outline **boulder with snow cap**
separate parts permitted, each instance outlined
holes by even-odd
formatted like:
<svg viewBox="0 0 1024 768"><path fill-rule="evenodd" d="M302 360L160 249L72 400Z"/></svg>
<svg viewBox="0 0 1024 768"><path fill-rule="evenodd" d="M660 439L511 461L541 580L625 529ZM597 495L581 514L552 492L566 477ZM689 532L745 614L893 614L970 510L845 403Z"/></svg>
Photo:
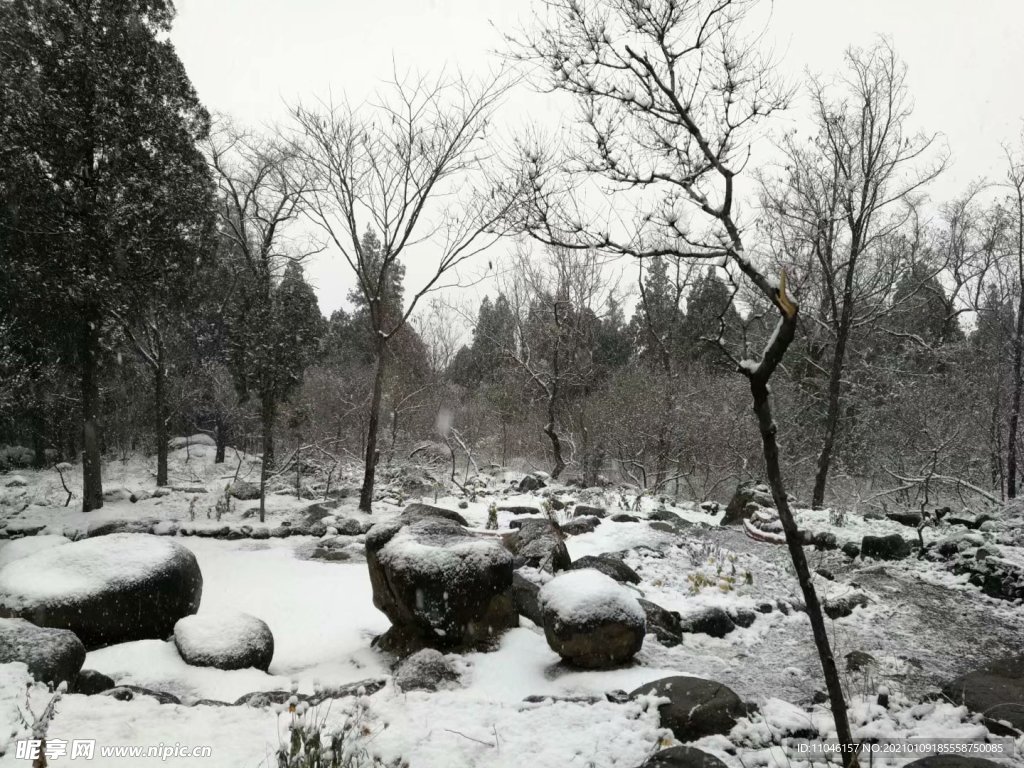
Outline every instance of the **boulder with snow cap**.
<svg viewBox="0 0 1024 768"><path fill-rule="evenodd" d="M459 674L448 660L439 651L429 648L425 648L413 654L400 663L396 671L395 678L396 686L402 691L418 690L433 691L449 686L459 679Z"/></svg>
<svg viewBox="0 0 1024 768"><path fill-rule="evenodd" d="M644 763L640 768L726 768L725 763L715 756L694 747L684 746L677 746L657 752Z"/></svg>
<svg viewBox="0 0 1024 768"><path fill-rule="evenodd" d="M525 520L517 531L502 538L505 544L515 557L515 567L529 566L553 572L563 570L569 567L571 560L562 534L551 521L545 518Z"/></svg>
<svg viewBox="0 0 1024 768"><path fill-rule="evenodd" d="M0 663L25 662L29 672L36 680L56 686L63 681L73 685L85 660L86 648L74 633L64 630L39 627L23 619L0 619Z"/></svg>
<svg viewBox="0 0 1024 768"><path fill-rule="evenodd" d="M667 702L659 706L661 725L670 729L679 741L687 742L716 734L728 734L736 724L737 718L747 714L747 708L734 691L722 684L711 680L686 676L673 676L642 685L631 693L633 699L644 694L667 698Z"/></svg>
<svg viewBox="0 0 1024 768"><path fill-rule="evenodd" d="M224 670L255 668L266 671L271 663L274 651L274 638L268 625L258 618L245 613L204 613L184 617L174 625L174 642L182 659L188 664L194 666L213 667Z"/></svg>
<svg viewBox="0 0 1024 768"><path fill-rule="evenodd" d="M621 583L639 584L641 580L639 574L620 559L610 555L586 555L573 562L568 569L573 570L578 570L590 568L595 569Z"/></svg>
<svg viewBox="0 0 1024 768"><path fill-rule="evenodd" d="M409 524L420 520L441 518L452 521L462 526L468 526L467 520L456 511L432 505L421 503L412 503L405 508L399 518L400 523Z"/></svg>
<svg viewBox="0 0 1024 768"><path fill-rule="evenodd" d="M738 525L760 507L775 507L774 500L768 486L754 481L747 481L739 484L727 507L724 515L721 521L721 525Z"/></svg>
<svg viewBox="0 0 1024 768"><path fill-rule="evenodd" d="M49 548L18 559L0 569L0 617L22 617L40 626L72 630L90 648L147 638L165 639L170 635L177 620L198 610L202 589L202 576L193 552L167 538L146 534L117 533Z"/></svg>
<svg viewBox="0 0 1024 768"><path fill-rule="evenodd" d="M400 522L377 524L366 536L366 555L375 606L388 616L394 626L377 641L380 648L405 655L425 647L453 650L487 647L505 629L518 625L518 617L510 593L513 572L511 555L497 540L473 534L451 519L428 517L405 525Z"/></svg>
<svg viewBox="0 0 1024 768"><path fill-rule="evenodd" d="M539 599L546 639L550 647L566 661L574 665L587 668L606 668L627 663L641 648L646 630L646 613L631 591L600 571L587 569L561 573L540 589Z"/></svg>
<svg viewBox="0 0 1024 768"><path fill-rule="evenodd" d="M229 484L229 490L230 496L236 499L246 501L256 500L260 498L260 487L259 483L242 480L238 480Z"/></svg>

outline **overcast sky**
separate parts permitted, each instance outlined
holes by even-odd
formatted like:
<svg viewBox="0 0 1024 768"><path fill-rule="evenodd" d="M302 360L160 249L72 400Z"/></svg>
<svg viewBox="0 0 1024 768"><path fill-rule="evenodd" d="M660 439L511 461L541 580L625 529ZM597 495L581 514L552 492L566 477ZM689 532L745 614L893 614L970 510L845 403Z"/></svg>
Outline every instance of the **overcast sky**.
<svg viewBox="0 0 1024 768"><path fill-rule="evenodd" d="M392 65L429 72L445 67L472 72L496 65L494 51L502 48L501 32L518 29L530 19L531 0L386 0L374 3L345 0L180 0L172 39L205 106L251 125L284 121L287 103L333 92L358 101L368 96L392 71ZM1002 143L1018 141L1024 113L1024 57L1020 54L1024 15L1023 0L779 0L766 2L762 9L771 11L765 42L774 47L783 76L803 83L805 69L827 74L841 66L843 50L850 45L870 45L877 34L889 35L909 68L908 83L916 104L914 122L923 129L942 132L952 154L953 166L930 190L937 199L957 194L973 177L1001 175ZM326 314L340 305L353 282L341 257L325 252L306 268ZM512 98L502 117L511 124L523 120L525 111L551 122L561 117L530 94ZM409 264L407 284L416 281L416 264Z"/></svg>

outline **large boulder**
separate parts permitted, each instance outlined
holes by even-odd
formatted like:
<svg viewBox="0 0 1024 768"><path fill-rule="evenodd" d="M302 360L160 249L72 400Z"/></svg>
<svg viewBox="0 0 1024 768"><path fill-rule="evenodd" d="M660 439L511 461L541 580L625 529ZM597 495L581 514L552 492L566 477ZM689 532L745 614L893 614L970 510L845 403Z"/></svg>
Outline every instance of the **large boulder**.
<svg viewBox="0 0 1024 768"><path fill-rule="evenodd" d="M723 609L717 606L709 606L684 615L680 619L680 625L682 633L693 633L706 634L712 637L721 638L733 631L736 625L732 617Z"/></svg>
<svg viewBox="0 0 1024 768"><path fill-rule="evenodd" d="M193 552L168 538L145 534L118 533L74 542L44 550L13 561L0 570L0 617L22 617L40 626L72 630L89 649L111 644L149 638L166 639L180 618L197 612L202 592L202 576Z"/></svg>
<svg viewBox="0 0 1024 768"><path fill-rule="evenodd" d="M648 632L653 633L661 644L667 647L672 647L678 645L682 642L682 631L681 616L678 612L669 610L649 601L642 599L637 600L645 612Z"/></svg>
<svg viewBox="0 0 1024 768"><path fill-rule="evenodd" d="M4 543L0 549L0 570L9 563L37 552L70 543L70 539L59 535L36 535L19 539Z"/></svg>
<svg viewBox="0 0 1024 768"><path fill-rule="evenodd" d="M520 615L529 619L538 626L543 626L543 615L540 608L539 597L540 587L527 579L518 572L513 574L511 595L516 612Z"/></svg>
<svg viewBox="0 0 1024 768"><path fill-rule="evenodd" d="M39 627L23 619L0 619L0 663L21 662L26 664L29 672L36 680L56 686L62 682L67 682L70 687L74 684L85 659L86 649L75 634L66 630Z"/></svg>
<svg viewBox="0 0 1024 768"><path fill-rule="evenodd" d="M630 696L651 695L668 698L668 702L659 706L661 725L670 729L678 741L689 742L714 734L728 734L736 724L737 718L747 714L747 709L735 692L720 683L710 680L686 676L673 676L648 683L634 690Z"/></svg>
<svg viewBox="0 0 1024 768"><path fill-rule="evenodd" d="M871 558L883 560L897 560L909 557L911 550L910 542L898 534L892 534L885 536L877 536L867 535L863 537L860 550L860 555L865 558Z"/></svg>
<svg viewBox="0 0 1024 768"><path fill-rule="evenodd" d="M646 615L632 592L601 572L590 569L564 572L551 580L540 590L539 599L546 639L550 647L569 663L586 668L605 668L620 665L630 660L641 648L646 630Z"/></svg>
<svg viewBox="0 0 1024 768"><path fill-rule="evenodd" d="M229 488L229 492L232 497L239 500L248 501L256 500L260 498L260 484L256 482L251 482L243 480L239 480L230 484Z"/></svg>
<svg viewBox="0 0 1024 768"><path fill-rule="evenodd" d="M725 763L715 756L696 748L687 746L677 746L657 752L642 764L641 768L726 768Z"/></svg>
<svg viewBox="0 0 1024 768"><path fill-rule="evenodd" d="M569 565L568 570L581 570L589 568L599 571L621 583L639 584L641 580L638 574L621 560L609 555L588 555L580 558Z"/></svg>
<svg viewBox="0 0 1024 768"><path fill-rule="evenodd" d="M981 713L992 720L1009 722L1018 731L1024 732L1024 655L996 660L979 669L958 677L942 688L943 694L956 704L962 704L972 711Z"/></svg>
<svg viewBox="0 0 1024 768"><path fill-rule="evenodd" d="M720 525L738 525L759 507L775 507L774 501L768 486L754 481L746 481L739 484L727 507Z"/></svg>
<svg viewBox="0 0 1024 768"><path fill-rule="evenodd" d="M518 625L518 617L510 593L513 571L512 555L496 540L475 535L451 519L427 517L405 525L400 522L375 525L366 537L366 555L375 606L388 616L394 626L378 641L382 649L404 654L426 647L455 650L485 647L505 629Z"/></svg>
<svg viewBox="0 0 1024 768"><path fill-rule="evenodd" d="M439 651L429 648L425 648L406 658L397 668L395 674L395 682L398 689L404 692L414 690L436 691L442 688L447 687L459 679L459 675L450 662Z"/></svg>
<svg viewBox="0 0 1024 768"><path fill-rule="evenodd" d="M468 526L466 519L456 511L432 505L421 503L412 503L407 506L399 517L399 521L403 524L409 524L420 520L441 518L455 522L462 526Z"/></svg>
<svg viewBox="0 0 1024 768"><path fill-rule="evenodd" d="M228 612L196 614L182 618L174 625L174 642L182 659L189 665L229 670L252 668L268 671L274 652L274 639L270 629L265 622L249 614Z"/></svg>
<svg viewBox="0 0 1024 768"><path fill-rule="evenodd" d="M516 567L529 566L553 572L563 570L569 567L571 560L562 535L552 522L544 518L526 520L519 529L503 538L505 545L514 556Z"/></svg>

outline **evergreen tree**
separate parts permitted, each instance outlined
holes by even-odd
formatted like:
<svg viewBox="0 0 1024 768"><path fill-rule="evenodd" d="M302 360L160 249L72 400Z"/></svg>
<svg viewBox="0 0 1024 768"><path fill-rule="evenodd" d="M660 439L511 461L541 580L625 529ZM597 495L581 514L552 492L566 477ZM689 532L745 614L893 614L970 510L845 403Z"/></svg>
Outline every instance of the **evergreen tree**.
<svg viewBox="0 0 1024 768"><path fill-rule="evenodd" d="M720 333L724 333L724 339L735 347L742 334L742 321L735 308L729 288L715 274L714 268L709 268L698 280L688 296L686 314L683 321L680 346L688 358L713 362L723 362L723 355L705 339L718 337Z"/></svg>
<svg viewBox="0 0 1024 768"><path fill-rule="evenodd" d="M101 0L89 2L12 0L0 5L0 177L12 180L3 186L1 229L12 227L11 207L15 208L17 235L1 234L8 269L47 308L46 336L73 340L79 373L83 430L83 510L102 507L99 377L103 338L116 312L135 291L144 291L158 268L169 259L188 257L187 244L204 228L209 205L209 183L203 158L195 146L208 130L208 119L167 36L175 10L169 0Z"/></svg>

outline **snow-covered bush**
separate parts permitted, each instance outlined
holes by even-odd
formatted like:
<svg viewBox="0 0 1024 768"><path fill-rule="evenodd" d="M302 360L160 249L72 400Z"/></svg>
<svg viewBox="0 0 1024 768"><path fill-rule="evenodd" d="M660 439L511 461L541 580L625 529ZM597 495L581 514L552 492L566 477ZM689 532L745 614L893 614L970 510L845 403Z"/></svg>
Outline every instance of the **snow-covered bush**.
<svg viewBox="0 0 1024 768"><path fill-rule="evenodd" d="M312 706L306 701L300 701L296 695L297 685L293 683L293 694L287 704L279 706L279 721L283 721L281 728L281 740L276 754L278 768L408 768L401 758L386 762L368 750L368 744L387 724L378 724L369 707L369 700L361 689L359 695L345 705L340 726L328 726L332 704Z"/></svg>

